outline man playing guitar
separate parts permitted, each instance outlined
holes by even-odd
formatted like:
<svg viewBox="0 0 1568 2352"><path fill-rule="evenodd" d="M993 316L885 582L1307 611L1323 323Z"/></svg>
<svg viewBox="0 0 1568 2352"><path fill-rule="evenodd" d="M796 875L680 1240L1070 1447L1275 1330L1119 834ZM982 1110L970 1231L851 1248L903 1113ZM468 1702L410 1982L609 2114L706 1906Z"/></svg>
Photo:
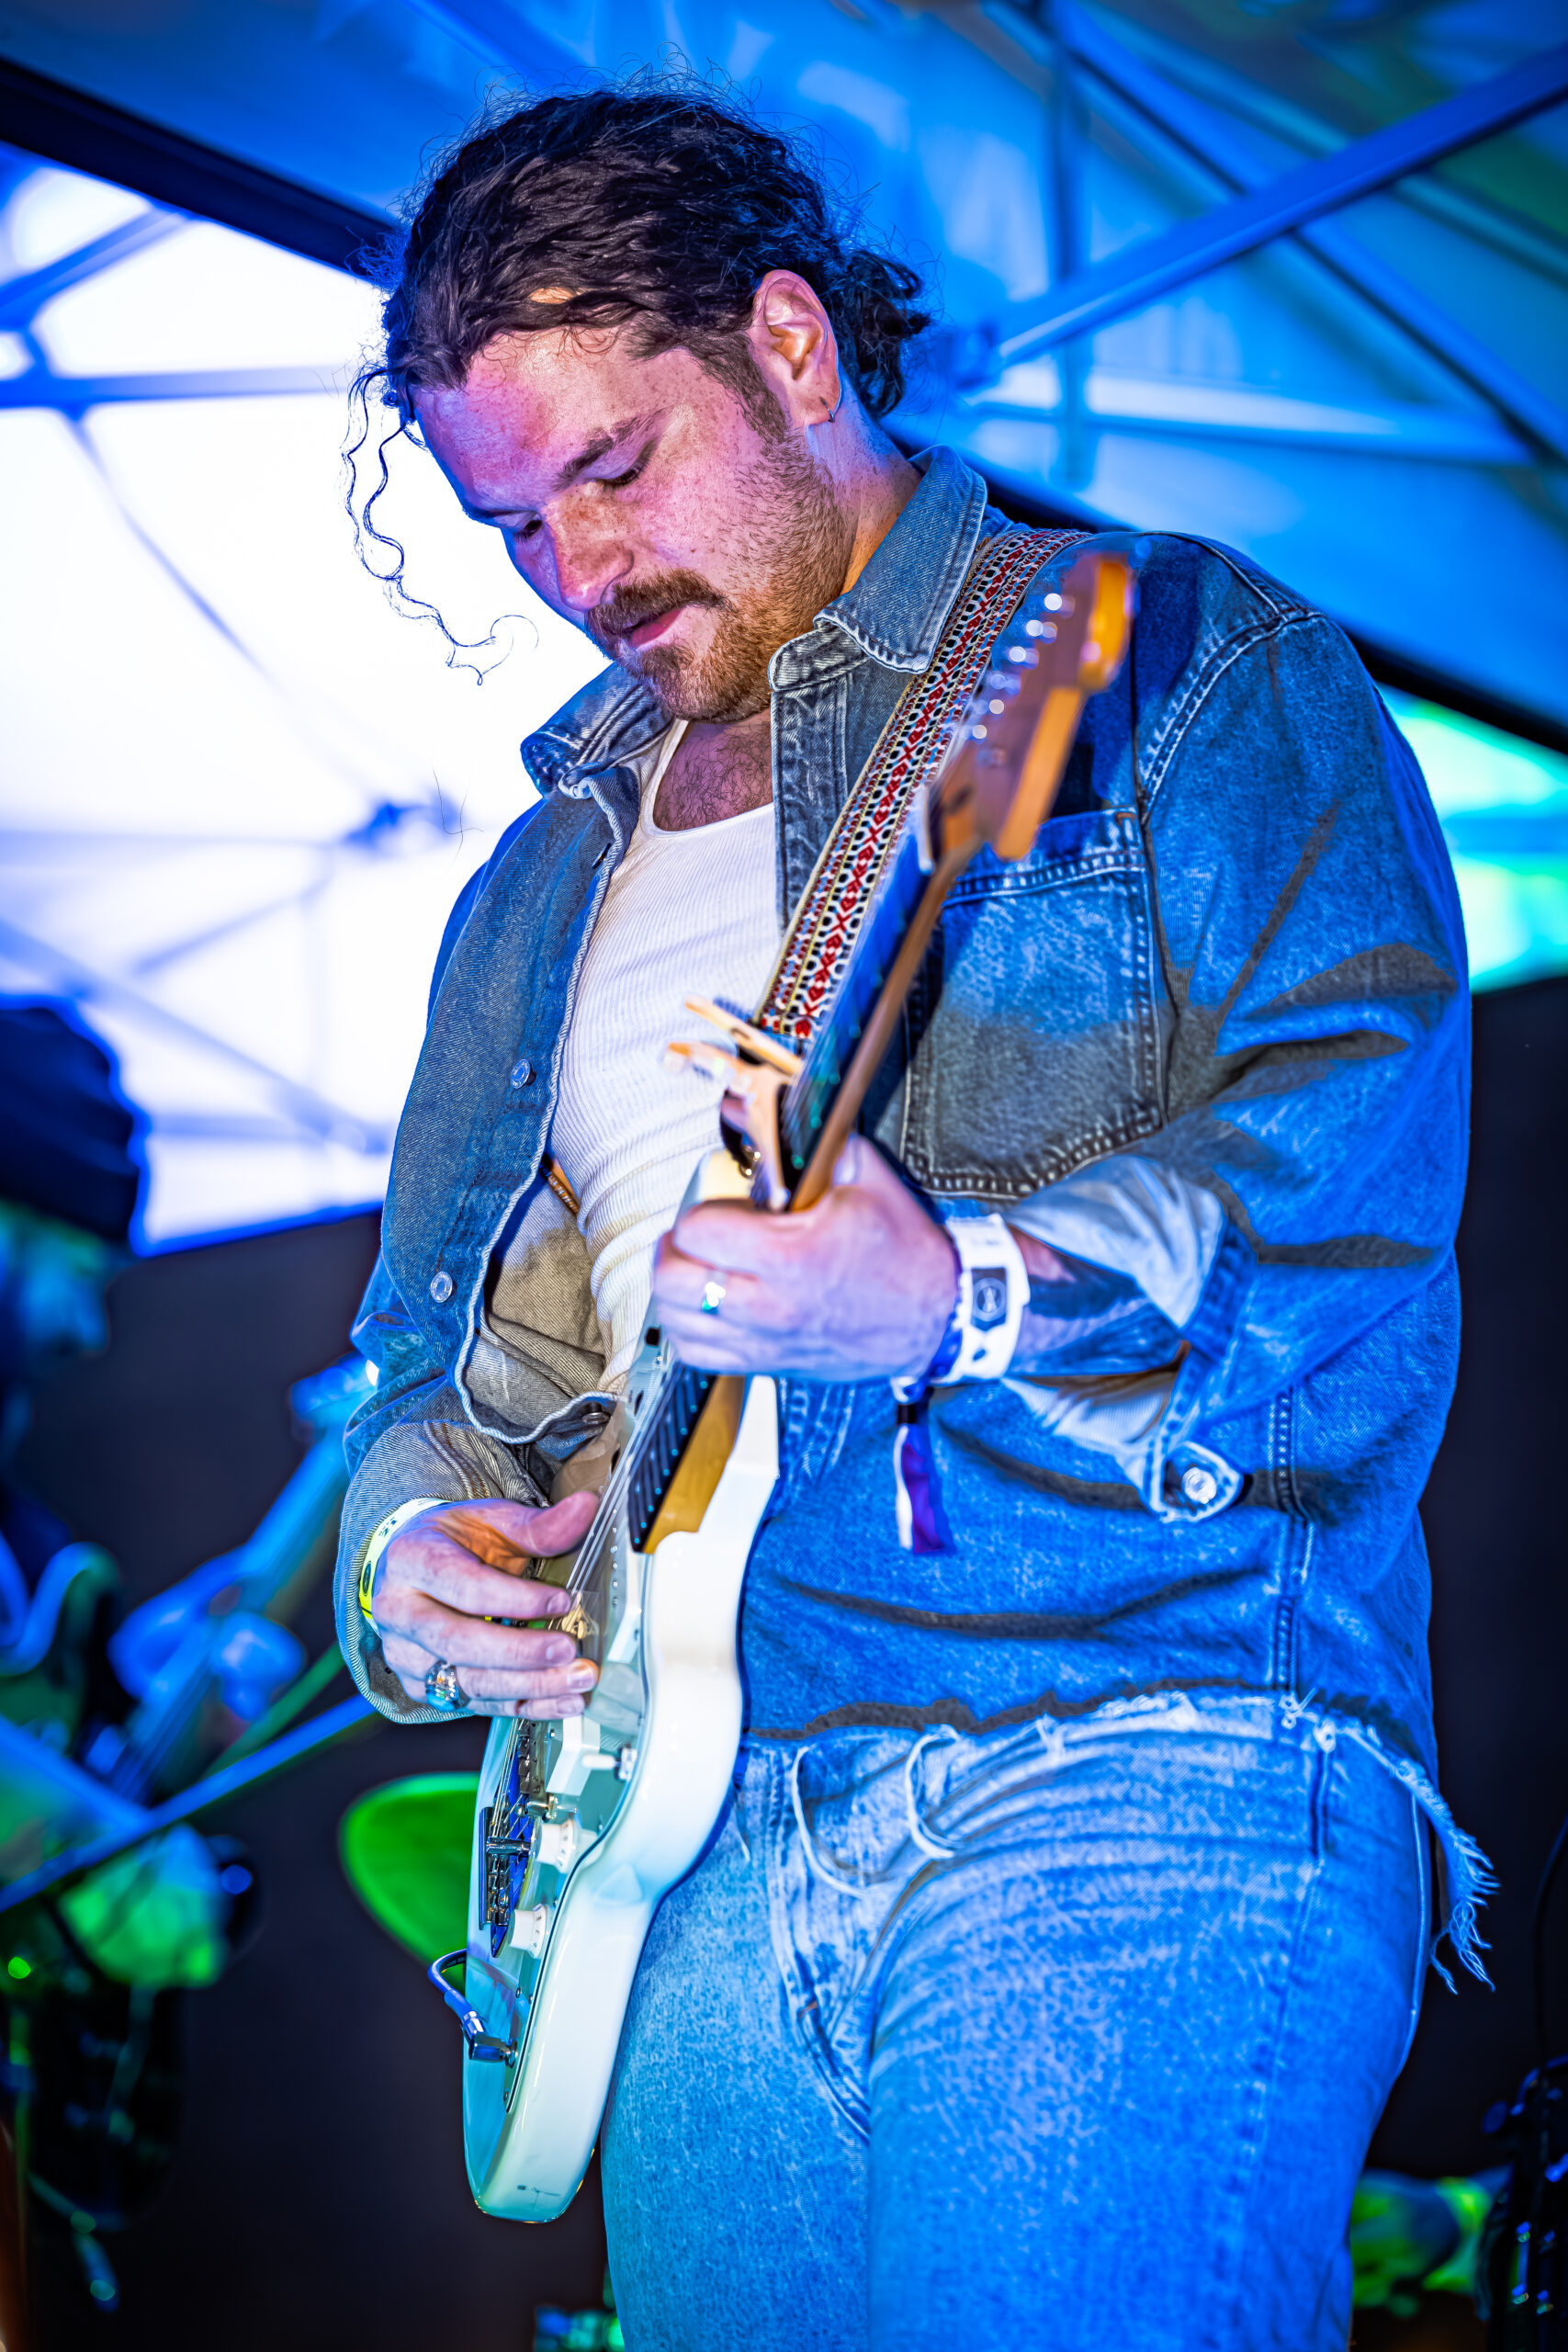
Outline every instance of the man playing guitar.
<svg viewBox="0 0 1568 2352"><path fill-rule="evenodd" d="M778 1376L780 1480L750 1562L740 1629L747 1722L734 1794L700 1863L657 1913L626 2024L602 2144L611 2262L627 2342L637 2349L1000 2345L1329 2348L1347 2339L1349 2199L1369 2137L1413 2031L1433 1926L1428 1847L1437 1834L1448 1928L1471 1964L1481 1864L1436 1793L1418 1500L1452 1390L1466 1083L1463 950L1452 881L1417 771L1340 633L1243 558L1191 537L1148 541L1130 660L1088 710L1055 810L1021 863L980 856L952 897L893 1047L824 1198L797 1216L680 1202L694 1160L719 1138L719 1086L660 1057L694 1028L688 994L751 1009L835 818L1004 518L951 453L905 459L881 429L921 318L913 272L854 244L811 171L778 139L703 96L641 86L525 106L470 139L428 187L390 277L380 391L544 601L588 632L612 665L524 748L539 793L453 912L389 1187L382 1258L355 1334L380 1384L355 1424L338 1579L342 1639L359 1683L390 1716L578 1714L595 1677L569 1634L499 1622L558 1614L566 1597L527 1571L580 1542L594 1508L581 1484L649 1320L695 1365ZM940 1498L920 1532L892 1467L897 1381L933 1388L924 1431Z"/></svg>

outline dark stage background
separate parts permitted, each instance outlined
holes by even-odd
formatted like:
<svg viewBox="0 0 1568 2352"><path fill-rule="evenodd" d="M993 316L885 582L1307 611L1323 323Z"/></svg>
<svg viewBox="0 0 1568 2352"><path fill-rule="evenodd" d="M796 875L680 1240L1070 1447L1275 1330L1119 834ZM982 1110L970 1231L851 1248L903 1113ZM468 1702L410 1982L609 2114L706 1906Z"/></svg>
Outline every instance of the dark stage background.
<svg viewBox="0 0 1568 2352"><path fill-rule="evenodd" d="M597 2302L604 2247L594 2178L564 2221L541 2231L482 2221L466 2195L459 2141L457 2033L419 1971L361 1913L335 1862L337 1819L358 1791L406 1772L472 1765L482 1744L478 1727L457 1725L401 1735L382 1728L232 1808L220 1825L249 1841L265 1893L261 1934L218 1987L187 1999L188 2114L175 2174L155 2216L113 2248L124 2288L118 2315L93 2314L68 2272L44 2279L43 2352L97 2344L136 2352L525 2352L535 2301ZM1527 1941L1533 1885L1568 1794L1568 1615L1558 1496L1562 1454L1561 1342L1568 1270L1562 1171L1568 1159L1568 981L1551 980L1478 999L1472 1183L1460 1245L1467 1332L1457 1401L1424 1508L1435 1576L1433 1653L1445 1786L1458 1817L1489 1849L1502 1880L1487 1917L1495 1988L1431 1984L1416 2044L1373 2146L1376 2162L1421 2174L1470 2170L1491 2158L1479 2119L1531 2063ZM120 1559L132 1601L245 1537L299 1457L286 1412L287 1385L338 1357L375 1245L374 1219L363 1216L186 1251L134 1264L115 1285L110 1350L62 1374L42 1397L21 1466L29 1484ZM1552 1943L1561 2041L1568 2041L1568 1915ZM313 1655L331 1636L324 1592L300 1628Z"/></svg>
<svg viewBox="0 0 1568 2352"><path fill-rule="evenodd" d="M337 1865L337 1823L359 1792L412 1771L478 1768L484 1729L466 1723L400 1734L381 1724L225 1812L220 1826L247 1842L262 1892L260 1934L216 1987L186 1998L187 2114L175 2176L148 2222L109 2244L123 2291L117 2314L93 2311L67 2248L39 2278L39 2352L528 2352L536 2301L599 2302L604 2255L596 2174L563 2222L530 2230L484 2220L467 2192L460 2138L460 2034L422 1972L362 1911ZM377 1247L377 1219L364 1216L158 1257L130 1266L111 1292L112 1346L65 1373L42 1397L19 1469L74 1525L118 1555L132 1602L247 1536L299 1458L286 1402L289 1383L339 1358ZM295 1624L313 1657L333 1640L330 1598L323 1586Z"/></svg>

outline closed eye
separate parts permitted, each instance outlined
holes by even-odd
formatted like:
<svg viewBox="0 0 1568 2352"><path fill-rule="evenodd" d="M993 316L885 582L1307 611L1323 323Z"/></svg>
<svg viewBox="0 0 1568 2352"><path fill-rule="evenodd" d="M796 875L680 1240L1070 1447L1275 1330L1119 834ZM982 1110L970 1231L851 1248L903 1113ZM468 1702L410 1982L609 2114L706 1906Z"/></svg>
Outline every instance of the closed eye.
<svg viewBox="0 0 1568 2352"><path fill-rule="evenodd" d="M616 475L597 477L602 486L615 490L625 488L636 481L644 471L651 456L653 444L649 442L643 446L628 468Z"/></svg>

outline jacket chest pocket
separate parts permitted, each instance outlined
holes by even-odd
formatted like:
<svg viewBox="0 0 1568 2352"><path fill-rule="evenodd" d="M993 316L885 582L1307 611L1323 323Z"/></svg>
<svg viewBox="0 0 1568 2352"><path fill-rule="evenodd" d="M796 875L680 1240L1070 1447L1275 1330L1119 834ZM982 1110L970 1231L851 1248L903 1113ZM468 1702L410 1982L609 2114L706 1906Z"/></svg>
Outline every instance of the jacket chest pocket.
<svg viewBox="0 0 1568 2352"><path fill-rule="evenodd" d="M1144 865L1134 820L1122 812L1100 810L1050 820L1026 861L1004 866L985 852L953 891L910 1003L901 1157L913 1179L931 1191L1017 1199L1159 1126L1159 989Z"/></svg>

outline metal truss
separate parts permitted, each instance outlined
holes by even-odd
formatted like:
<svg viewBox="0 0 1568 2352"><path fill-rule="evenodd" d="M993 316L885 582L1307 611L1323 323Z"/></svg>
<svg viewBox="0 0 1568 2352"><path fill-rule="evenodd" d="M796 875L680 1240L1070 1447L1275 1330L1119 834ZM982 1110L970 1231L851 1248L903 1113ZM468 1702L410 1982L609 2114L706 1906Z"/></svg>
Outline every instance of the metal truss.
<svg viewBox="0 0 1568 2352"><path fill-rule="evenodd" d="M1186 47L1132 17L1118 17L1115 42L1152 67L1165 85L1202 100L1232 122L1243 124L1307 156L1338 153L1344 142L1339 131L1313 112L1195 48ZM1472 190L1447 180L1419 175L1397 182L1389 191L1400 203L1493 248L1527 267L1568 285L1568 246ZM999 6L1023 5L1025 0L997 0ZM1102 16L1095 11L1091 20L1103 30Z"/></svg>
<svg viewBox="0 0 1568 2352"><path fill-rule="evenodd" d="M391 1127L361 1116L158 1001L136 982L257 921L306 905L318 895L343 859L381 853L393 833L413 821L445 829L438 804L382 801L343 839L306 842L262 837L251 847L308 849L318 853L317 871L302 887L166 944L121 975L109 973L0 917L0 958L60 996L125 1017L142 1029L225 1065L257 1083L270 1108L259 1114L160 1113L152 1123L159 1133L219 1140L329 1143L371 1159L390 1150ZM346 379L340 368L253 368L73 377L54 371L38 329L49 302L192 224L192 216L164 207L152 206L36 270L0 282L0 332L17 339L28 364L0 382L0 410L47 409L67 419L87 460L112 487L84 422L89 411L107 405L191 400L316 395L344 389ZM0 829L0 855L12 870L24 864L142 853L151 857L202 846L244 847L230 836L87 835L63 831ZM128 526L201 618L259 671L263 669L229 624L188 582L152 532L119 503Z"/></svg>
<svg viewBox="0 0 1568 2352"><path fill-rule="evenodd" d="M1034 301L1009 305L993 322L998 357L1006 365L1121 319L1223 265L1568 98L1567 42L1514 69L1341 149L1336 154L1314 160L1160 235L1137 241Z"/></svg>
<svg viewBox="0 0 1568 2352"><path fill-rule="evenodd" d="M57 296L153 243L160 242L186 225L186 216L150 207L146 210L34 271L16 276L0 285L0 331L23 332L29 331L43 307Z"/></svg>
<svg viewBox="0 0 1568 2352"><path fill-rule="evenodd" d="M1496 354L1331 218L1303 224L1295 233L1303 246L1345 285L1371 304L1487 401L1509 424L1554 458L1568 459L1568 412L1507 366ZM1071 54L1105 88L1201 164L1219 183L1241 193L1265 188L1272 177L1219 136L1208 110L1135 56L1072 0L1057 0L1055 15Z"/></svg>
<svg viewBox="0 0 1568 2352"><path fill-rule="evenodd" d="M125 981L87 966L81 959L0 917L0 956L18 968L34 972L51 993L85 1006L99 1004L177 1044L216 1057L259 1082L276 1106L277 1121L265 1123L268 1135L334 1144L364 1156L379 1157L391 1148L392 1128L365 1119L213 1033L178 1015ZM166 1124L161 1115L152 1124L161 1130Z"/></svg>
<svg viewBox="0 0 1568 2352"><path fill-rule="evenodd" d="M48 409L77 420L96 407L174 401L315 395L345 390L347 379L340 370L286 367L162 372L90 377L62 377L40 361L15 377L0 379L0 410Z"/></svg>
<svg viewBox="0 0 1568 2352"><path fill-rule="evenodd" d="M1135 377L1091 368L1079 379L1077 415L1079 425L1142 437L1235 441L1383 455L1461 465L1526 466L1534 453L1501 419L1484 412L1464 413L1387 401L1371 410L1309 401L1224 383ZM1061 427L1066 403L1013 394L1005 381L999 388L965 393L963 412L970 416Z"/></svg>
<svg viewBox="0 0 1568 2352"><path fill-rule="evenodd" d="M951 374L972 396L1017 364L1057 351L1063 357L1060 397L1035 405L1013 397L976 401L987 413L1054 418L1069 435L1089 421L1127 429L1368 443L1379 437L1370 418L1337 425L1321 413L1292 419L1283 401L1274 416L1239 424L1233 416L1136 413L1118 401L1112 413L1095 414L1083 339L1230 261L1284 237L1293 237L1320 265L1483 398L1508 430L1477 439L1474 418L1431 419L1425 430L1412 429L1416 413L1388 418L1383 439L1404 454L1500 463L1568 458L1568 413L1329 216L1364 197L1391 187L1443 196L1442 215L1472 233L1508 239L1508 227L1483 206L1410 176L1480 140L1497 134L1568 96L1568 43L1374 134L1334 148L1277 176L1236 152L1204 106L1117 39L1074 0L1055 0L1012 20L1043 40L1044 56L1032 44L1020 46L989 17L986 50L1010 49L1010 68L1051 101L1057 126L1073 124L1074 107L1060 92L1087 75L1098 103L1128 108L1233 196L1197 219L1134 243L1093 266L1081 266L1057 227L1057 284L1043 298L1012 306L953 342ZM974 10L942 9L945 20L975 40ZM1302 135L1293 119L1267 125L1275 136ZM1065 219L1060 192L1054 190L1057 224ZM1228 84L1218 103L1235 104Z"/></svg>

